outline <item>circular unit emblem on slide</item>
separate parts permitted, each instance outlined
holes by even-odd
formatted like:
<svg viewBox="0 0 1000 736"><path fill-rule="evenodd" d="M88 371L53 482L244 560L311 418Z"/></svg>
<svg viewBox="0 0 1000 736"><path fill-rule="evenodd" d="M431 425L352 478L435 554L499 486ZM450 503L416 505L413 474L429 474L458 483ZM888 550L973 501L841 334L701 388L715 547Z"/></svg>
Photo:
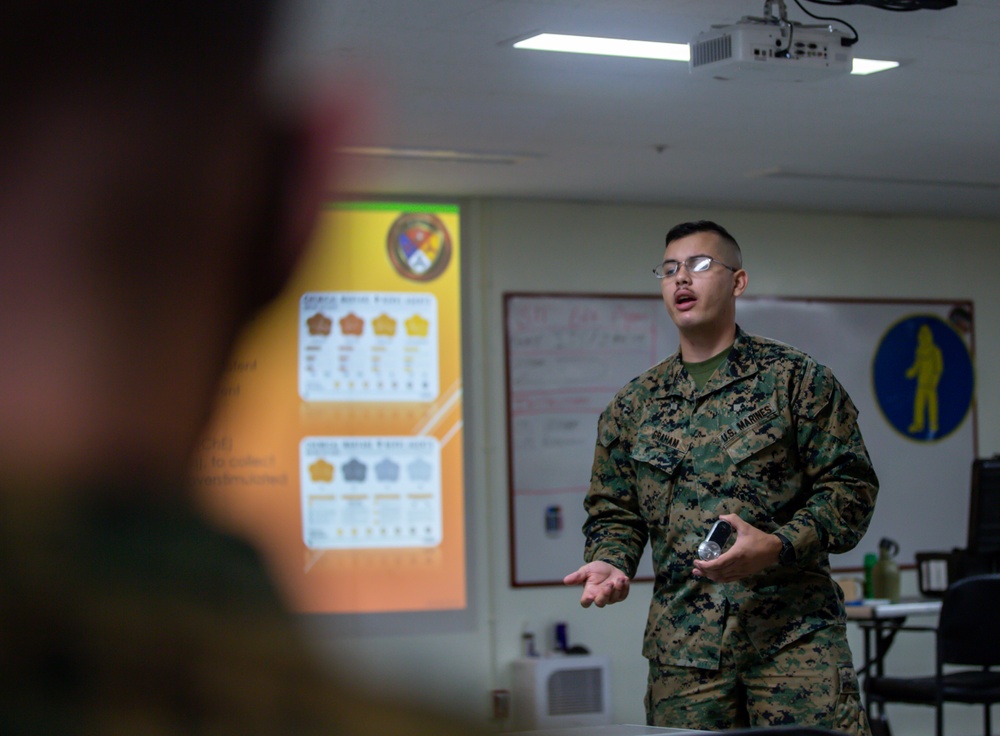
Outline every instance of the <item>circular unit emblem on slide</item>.
<svg viewBox="0 0 1000 736"><path fill-rule="evenodd" d="M934 442L947 437L962 424L971 406L974 387L974 372L968 349L962 337L947 322L933 315L920 315L905 318L894 324L880 341L873 363L873 384L879 406L884 416L894 429L909 439L924 442Z"/></svg>
<svg viewBox="0 0 1000 736"><path fill-rule="evenodd" d="M405 278L416 281L430 281L441 275L449 264L452 254L452 244L450 236L445 226L436 216L426 213L409 213L399 216L392 226L387 239L387 248L389 257L396 271Z"/></svg>

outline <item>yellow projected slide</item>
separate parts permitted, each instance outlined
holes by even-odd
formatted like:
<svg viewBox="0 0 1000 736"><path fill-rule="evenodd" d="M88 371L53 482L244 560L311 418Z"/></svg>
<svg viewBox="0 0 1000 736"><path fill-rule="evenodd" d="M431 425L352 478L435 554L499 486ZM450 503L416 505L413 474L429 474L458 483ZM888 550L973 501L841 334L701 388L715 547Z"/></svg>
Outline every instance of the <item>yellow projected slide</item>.
<svg viewBox="0 0 1000 736"><path fill-rule="evenodd" d="M462 609L466 606L460 301L459 214L458 206L390 203L335 203L326 208L309 254L289 288L247 331L232 358L219 394L217 412L195 460L195 483L206 508L223 523L251 539L261 549L296 609L303 612L357 613Z"/></svg>

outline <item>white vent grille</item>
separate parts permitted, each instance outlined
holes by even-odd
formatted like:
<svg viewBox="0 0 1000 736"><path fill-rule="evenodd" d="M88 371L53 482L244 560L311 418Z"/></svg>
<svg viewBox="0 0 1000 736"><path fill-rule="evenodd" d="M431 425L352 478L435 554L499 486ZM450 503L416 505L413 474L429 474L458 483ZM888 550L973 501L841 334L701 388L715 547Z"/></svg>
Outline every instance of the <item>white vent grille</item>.
<svg viewBox="0 0 1000 736"><path fill-rule="evenodd" d="M572 655L568 656L530 657L517 659L512 664L512 729L516 731L612 725L611 702L611 663L608 655Z"/></svg>
<svg viewBox="0 0 1000 736"><path fill-rule="evenodd" d="M603 677L601 668L588 668L556 671L549 678L547 683L549 710L548 714L553 716L601 712L603 705Z"/></svg>
<svg viewBox="0 0 1000 736"><path fill-rule="evenodd" d="M691 44L691 66L696 67L725 60L731 59L733 55L732 46L732 35L725 34L720 36Z"/></svg>

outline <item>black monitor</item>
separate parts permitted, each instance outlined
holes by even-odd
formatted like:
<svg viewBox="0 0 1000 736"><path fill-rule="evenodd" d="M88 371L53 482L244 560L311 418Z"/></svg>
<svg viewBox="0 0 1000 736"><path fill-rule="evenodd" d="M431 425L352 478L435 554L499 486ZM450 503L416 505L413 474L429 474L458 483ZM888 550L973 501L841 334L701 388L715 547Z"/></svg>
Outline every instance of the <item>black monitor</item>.
<svg viewBox="0 0 1000 736"><path fill-rule="evenodd" d="M979 459L973 462L968 537L968 552L974 555L990 556L1000 554L1000 454L988 459Z"/></svg>

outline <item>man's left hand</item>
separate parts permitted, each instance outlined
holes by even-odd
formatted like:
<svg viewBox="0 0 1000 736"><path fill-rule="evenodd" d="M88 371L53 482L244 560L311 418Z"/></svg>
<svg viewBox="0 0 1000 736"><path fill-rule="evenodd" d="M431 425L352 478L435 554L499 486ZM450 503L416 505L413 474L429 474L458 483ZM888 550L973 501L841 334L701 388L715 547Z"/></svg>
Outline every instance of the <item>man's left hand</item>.
<svg viewBox="0 0 1000 736"><path fill-rule="evenodd" d="M719 517L732 525L737 536L735 541L729 549L717 558L710 561L694 560L694 575L706 577L712 581L724 583L738 581L777 564L782 542L775 536L760 530L741 519L737 514L727 514Z"/></svg>

